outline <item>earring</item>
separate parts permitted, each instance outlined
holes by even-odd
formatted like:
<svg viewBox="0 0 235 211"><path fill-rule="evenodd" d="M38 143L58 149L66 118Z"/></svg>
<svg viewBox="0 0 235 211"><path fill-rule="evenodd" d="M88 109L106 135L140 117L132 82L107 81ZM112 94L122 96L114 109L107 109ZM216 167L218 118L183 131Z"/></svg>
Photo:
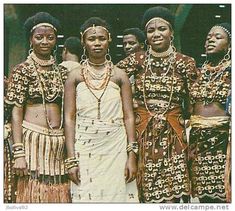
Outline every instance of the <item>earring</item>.
<svg viewBox="0 0 235 211"><path fill-rule="evenodd" d="M176 49L174 45L174 36L172 34L171 37L170 45L172 48L175 53L176 51Z"/></svg>
<svg viewBox="0 0 235 211"><path fill-rule="evenodd" d="M33 52L32 43L30 43L30 49L28 51L28 55L29 55Z"/></svg>
<svg viewBox="0 0 235 211"><path fill-rule="evenodd" d="M57 58L57 45L55 45L55 49L53 51L53 55L55 62Z"/></svg>
<svg viewBox="0 0 235 211"><path fill-rule="evenodd" d="M230 55L231 51L231 47L229 47L226 54L225 54L224 58L227 62L228 61L231 59Z"/></svg>
<svg viewBox="0 0 235 211"><path fill-rule="evenodd" d="M83 54L81 55L81 59L80 64L82 64L86 59L87 61L86 49L84 45L83 47Z"/></svg>
<svg viewBox="0 0 235 211"><path fill-rule="evenodd" d="M106 56L105 54L105 58L107 61L111 61L111 56L109 51L109 47L107 50Z"/></svg>

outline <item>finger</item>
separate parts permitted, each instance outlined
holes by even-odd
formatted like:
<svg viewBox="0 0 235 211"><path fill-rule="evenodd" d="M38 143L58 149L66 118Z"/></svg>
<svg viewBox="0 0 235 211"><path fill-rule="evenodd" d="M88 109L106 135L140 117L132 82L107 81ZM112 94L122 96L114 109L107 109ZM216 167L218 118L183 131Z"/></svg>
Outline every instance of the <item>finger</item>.
<svg viewBox="0 0 235 211"><path fill-rule="evenodd" d="M26 170L23 170L23 175L26 176L28 175L28 169L24 169Z"/></svg>
<svg viewBox="0 0 235 211"><path fill-rule="evenodd" d="M124 174L126 179L128 178L129 174L128 173L128 169L126 167L125 170Z"/></svg>
<svg viewBox="0 0 235 211"><path fill-rule="evenodd" d="M19 172L20 177L24 176L24 172L25 171L21 170Z"/></svg>

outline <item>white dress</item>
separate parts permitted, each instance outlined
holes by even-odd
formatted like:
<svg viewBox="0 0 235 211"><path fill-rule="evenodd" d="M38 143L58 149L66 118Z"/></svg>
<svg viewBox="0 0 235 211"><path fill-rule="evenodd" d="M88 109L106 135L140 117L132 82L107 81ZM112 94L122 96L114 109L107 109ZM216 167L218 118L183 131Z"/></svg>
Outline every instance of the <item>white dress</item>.
<svg viewBox="0 0 235 211"><path fill-rule="evenodd" d="M123 121L123 112L119 86L110 81L104 94L101 99L101 108L100 106L101 118L97 120L98 107L97 100L89 90L84 82L79 83L76 89L77 96L76 97L76 127L75 150L76 155L79 155L79 162L81 183L77 185L73 183L71 188L72 194L72 202L130 202L134 203L138 202L138 198L136 181L127 184L125 181L124 171L127 158L126 145L127 147L127 136ZM92 90L98 98L102 94L103 90Z"/></svg>

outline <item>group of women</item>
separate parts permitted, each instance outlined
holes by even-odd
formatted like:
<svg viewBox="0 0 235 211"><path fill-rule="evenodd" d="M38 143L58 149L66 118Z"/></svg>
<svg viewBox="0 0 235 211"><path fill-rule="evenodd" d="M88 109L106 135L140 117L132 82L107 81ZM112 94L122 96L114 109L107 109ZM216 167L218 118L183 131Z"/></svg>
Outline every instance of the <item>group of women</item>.
<svg viewBox="0 0 235 211"><path fill-rule="evenodd" d="M109 45L111 41L110 27L103 19L96 17L89 18L80 28L83 51L79 67L68 73L67 69L57 65L52 53L56 43L56 36L60 26L59 21L46 12L40 12L26 20L25 27L28 34L31 49L27 60L13 68L8 84L5 97L5 106L11 118L11 134L7 123L5 130L10 133L6 138L12 137L12 146L13 162L6 181L14 179L14 184L6 182L5 192L11 197L10 191L16 193L15 202L33 203L54 202L68 203L73 202L119 202L166 203L187 202L190 195L199 198L200 202L231 202L230 173L230 125L231 107L229 99L231 98L231 28L227 22L213 26L208 34L205 45L207 58L201 69L197 69L193 58L177 52L173 44L174 32L174 16L165 7L154 7L147 10L143 17L142 25L147 37L147 53L133 53L114 66L109 53ZM186 139L185 120L190 118L191 129L190 138ZM135 75L135 89L132 92L129 77ZM133 110L133 98L137 104Z"/></svg>

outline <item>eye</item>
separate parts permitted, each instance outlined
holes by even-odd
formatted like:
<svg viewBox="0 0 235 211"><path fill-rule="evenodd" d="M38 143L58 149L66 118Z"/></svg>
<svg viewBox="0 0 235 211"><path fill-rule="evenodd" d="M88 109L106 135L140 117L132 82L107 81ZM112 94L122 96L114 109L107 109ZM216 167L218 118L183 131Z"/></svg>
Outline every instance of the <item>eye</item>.
<svg viewBox="0 0 235 211"><path fill-rule="evenodd" d="M43 39L43 36L38 34L33 37L37 40L39 40Z"/></svg>
<svg viewBox="0 0 235 211"><path fill-rule="evenodd" d="M130 45L135 45L137 43L135 42L130 42Z"/></svg>
<svg viewBox="0 0 235 211"><path fill-rule="evenodd" d="M107 40L106 37L102 36L103 37L100 37L101 42L102 41L106 41Z"/></svg>
<svg viewBox="0 0 235 211"><path fill-rule="evenodd" d="M95 37L91 37L93 36L89 37L86 39L89 41L94 41L95 39Z"/></svg>
<svg viewBox="0 0 235 211"><path fill-rule="evenodd" d="M55 38L55 36L51 35L47 38L50 40L54 40Z"/></svg>
<svg viewBox="0 0 235 211"><path fill-rule="evenodd" d="M160 30L158 31L166 31L168 28L164 26L160 26L158 29Z"/></svg>
<svg viewBox="0 0 235 211"><path fill-rule="evenodd" d="M147 33L153 33L155 29L156 28L148 28L147 31Z"/></svg>

